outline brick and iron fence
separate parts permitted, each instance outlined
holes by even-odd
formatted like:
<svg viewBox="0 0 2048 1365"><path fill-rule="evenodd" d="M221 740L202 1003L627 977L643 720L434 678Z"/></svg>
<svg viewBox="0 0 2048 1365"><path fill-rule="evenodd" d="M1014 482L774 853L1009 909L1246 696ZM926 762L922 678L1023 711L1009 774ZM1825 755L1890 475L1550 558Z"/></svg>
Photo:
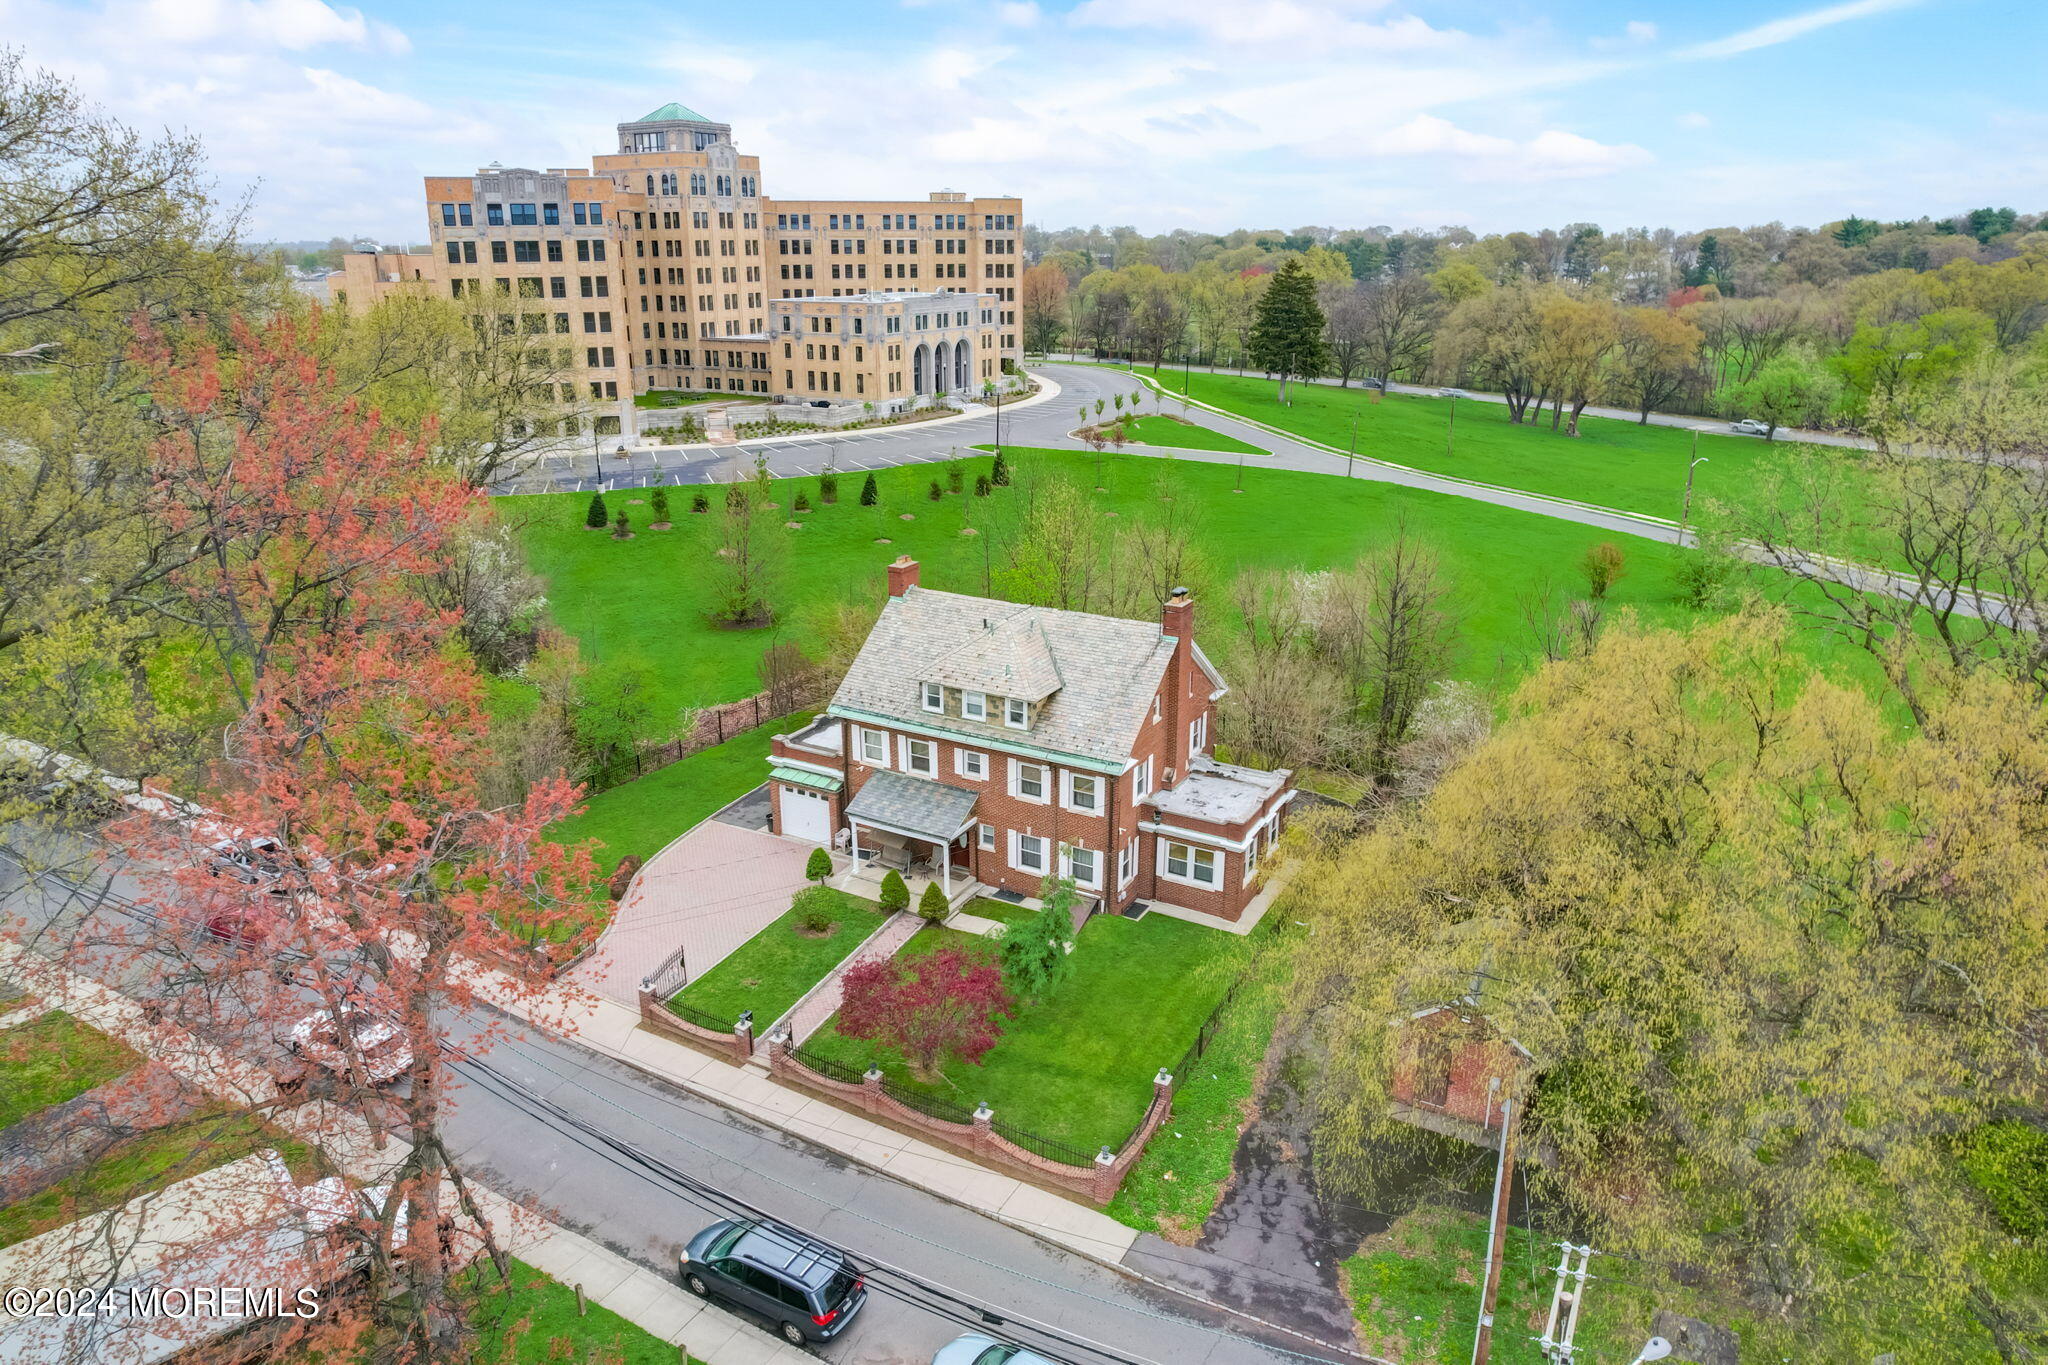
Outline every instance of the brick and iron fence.
<svg viewBox="0 0 2048 1365"><path fill-rule="evenodd" d="M752 1011L743 1012L737 1019L726 1019L672 998L688 980L680 947L643 980L637 994L642 1025L734 1065L746 1065L754 1050Z"/></svg>

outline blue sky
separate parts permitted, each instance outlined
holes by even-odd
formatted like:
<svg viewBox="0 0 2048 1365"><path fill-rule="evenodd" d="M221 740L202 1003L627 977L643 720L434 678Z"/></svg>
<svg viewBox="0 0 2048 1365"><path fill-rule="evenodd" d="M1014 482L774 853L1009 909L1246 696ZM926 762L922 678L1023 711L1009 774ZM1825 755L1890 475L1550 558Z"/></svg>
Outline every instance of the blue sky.
<svg viewBox="0 0 2048 1365"><path fill-rule="evenodd" d="M425 236L419 177L489 164L578 165L610 145L612 124L676 99L732 124L741 149L761 155L769 194L919 196L936 187L1023 195L1032 222L1135 224L1139 229L1464 224L1488 232L1580 221L1684 228L1951 212L1986 203L2048 208L2048 6L2000 0L1725 0L1714 5L1520 0L764 0L753 3L469 3L334 5L321 0L0 0L0 35L139 128L188 128L206 138L224 195L255 184L252 237Z"/></svg>

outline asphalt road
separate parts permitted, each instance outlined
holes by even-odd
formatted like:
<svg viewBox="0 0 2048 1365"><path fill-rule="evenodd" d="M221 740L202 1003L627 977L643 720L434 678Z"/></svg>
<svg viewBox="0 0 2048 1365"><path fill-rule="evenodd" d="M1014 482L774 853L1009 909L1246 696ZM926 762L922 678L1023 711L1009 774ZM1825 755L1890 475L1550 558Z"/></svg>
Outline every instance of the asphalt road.
<svg viewBox="0 0 2048 1365"><path fill-rule="evenodd" d="M871 1298L851 1326L817 1354L850 1365L922 1365L939 1346L971 1328L991 1331L1074 1365L1345 1362L1356 1359L1119 1273L565 1041L489 1018L480 1011L447 1014L444 1035L458 1056L446 1136L468 1175L660 1273L674 1274L676 1252L701 1226L733 1212L733 1200L823 1236L870 1269ZM35 929L57 922L70 934L99 924L134 933L134 912L70 892L62 883L28 878L16 860L0 855L0 924L33 943ZM72 956L66 964L133 993L152 972L126 952ZM127 897L139 894L137 882L101 869L89 880ZM217 1042L256 1055L262 1044L225 1023ZM29 841L19 826L0 832L0 842ZM74 855L91 846L66 839Z"/></svg>

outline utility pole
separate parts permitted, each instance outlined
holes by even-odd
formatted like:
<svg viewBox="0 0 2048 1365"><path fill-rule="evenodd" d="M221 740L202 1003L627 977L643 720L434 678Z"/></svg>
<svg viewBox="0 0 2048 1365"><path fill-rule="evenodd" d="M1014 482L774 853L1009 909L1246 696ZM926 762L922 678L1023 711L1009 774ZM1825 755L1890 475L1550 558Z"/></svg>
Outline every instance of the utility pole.
<svg viewBox="0 0 2048 1365"><path fill-rule="evenodd" d="M1557 1365L1570 1365L1575 1351L1574 1338L1588 1275L1588 1265L1593 1252L1590 1246L1560 1242L1561 1259L1556 1269L1557 1280L1544 1331L1539 1343L1546 1359ZM1573 1282L1571 1288L1566 1288L1567 1278Z"/></svg>
<svg viewBox="0 0 2048 1365"><path fill-rule="evenodd" d="M1355 413L1351 419L1350 430L1350 442L1347 454L1347 479L1352 478L1353 463L1356 451L1356 439L1357 417Z"/></svg>
<svg viewBox="0 0 2048 1365"><path fill-rule="evenodd" d="M1488 1255L1483 1274L1480 1313L1475 1335L1472 1365L1487 1365L1490 1355L1493 1320L1504 1256L1508 1209L1513 1180L1513 1155L1519 1119L1519 1109L1511 1095L1503 1095L1501 1102L1502 1128L1497 1160L1496 1180L1488 1233ZM1489 1090L1498 1090L1501 1082L1496 1077L1490 1084Z"/></svg>

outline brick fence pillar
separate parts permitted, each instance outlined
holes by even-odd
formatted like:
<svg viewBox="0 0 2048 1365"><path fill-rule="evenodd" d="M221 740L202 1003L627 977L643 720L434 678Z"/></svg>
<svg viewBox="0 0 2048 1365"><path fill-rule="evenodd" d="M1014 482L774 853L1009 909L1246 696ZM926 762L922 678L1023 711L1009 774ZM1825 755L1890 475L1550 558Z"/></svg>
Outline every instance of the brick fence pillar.
<svg viewBox="0 0 2048 1365"><path fill-rule="evenodd" d="M973 1139L973 1146L977 1155L986 1158L991 1151L992 1123L993 1110L985 1101L981 1101L972 1115Z"/></svg>
<svg viewBox="0 0 2048 1365"><path fill-rule="evenodd" d="M1118 1157L1105 1145L1099 1149L1090 1177L1089 1196L1097 1205L1107 1205L1114 1196L1121 1183L1122 1176L1118 1166Z"/></svg>
<svg viewBox="0 0 2048 1365"><path fill-rule="evenodd" d="M863 1073L861 1095L862 1104L870 1114L879 1114L883 1112L881 1102L884 1093L882 1089L884 1074L879 1067L871 1066Z"/></svg>
<svg viewBox="0 0 2048 1365"><path fill-rule="evenodd" d="M733 1046L736 1063L743 1066L751 1059L754 1044L753 1035L753 1012L748 1010L742 1012L733 1027Z"/></svg>

